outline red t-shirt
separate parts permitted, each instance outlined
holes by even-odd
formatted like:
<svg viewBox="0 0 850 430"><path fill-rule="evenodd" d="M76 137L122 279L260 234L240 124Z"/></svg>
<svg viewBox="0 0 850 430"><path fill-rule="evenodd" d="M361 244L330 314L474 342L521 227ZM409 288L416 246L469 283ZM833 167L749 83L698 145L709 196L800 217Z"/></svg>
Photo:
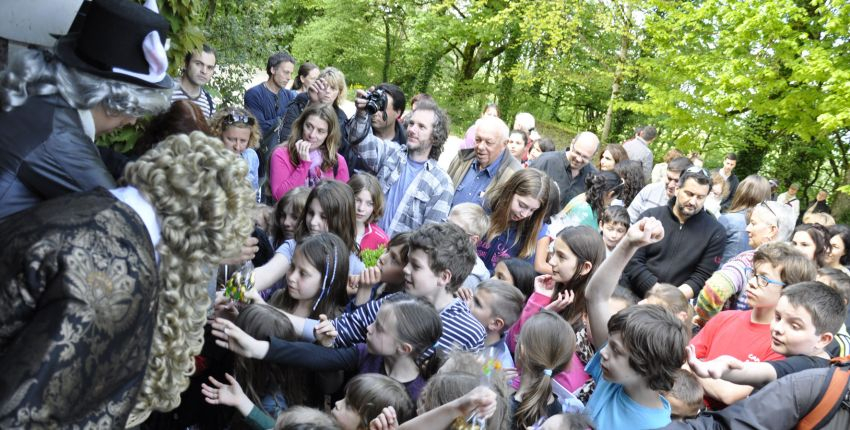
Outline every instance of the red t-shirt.
<svg viewBox="0 0 850 430"><path fill-rule="evenodd" d="M722 355L729 355L742 361L761 362L772 360L782 360L784 356L774 351L771 346L770 324L756 324L751 321L752 310L742 311L732 311L723 311L712 318L691 342L695 349L697 358L704 360L711 360ZM720 409L726 406L721 403L706 397L707 402L712 409Z"/></svg>

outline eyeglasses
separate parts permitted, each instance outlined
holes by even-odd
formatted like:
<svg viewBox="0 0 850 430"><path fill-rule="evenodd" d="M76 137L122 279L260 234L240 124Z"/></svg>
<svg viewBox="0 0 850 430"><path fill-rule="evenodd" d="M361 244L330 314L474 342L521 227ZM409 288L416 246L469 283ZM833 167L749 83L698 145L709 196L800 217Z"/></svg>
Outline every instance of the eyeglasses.
<svg viewBox="0 0 850 430"><path fill-rule="evenodd" d="M249 126L254 126L255 122L254 118L250 116L237 113L229 113L224 119L223 124L226 126L235 124L239 123L248 125Z"/></svg>
<svg viewBox="0 0 850 430"><path fill-rule="evenodd" d="M783 288L786 284L783 282L771 279L763 275L755 275L753 269L749 268L746 271L748 279L755 277L756 281L756 285L760 288L766 288L770 284L777 285Z"/></svg>
<svg viewBox="0 0 850 430"><path fill-rule="evenodd" d="M569 150L573 155L573 156L578 158L581 160L585 161L589 161L593 158L592 154L591 156L586 156L574 150L574 148L571 144Z"/></svg>
<svg viewBox="0 0 850 430"><path fill-rule="evenodd" d="M778 216L770 206L764 202L763 202L758 205L758 206L766 208L774 217L778 219L779 218Z"/></svg>

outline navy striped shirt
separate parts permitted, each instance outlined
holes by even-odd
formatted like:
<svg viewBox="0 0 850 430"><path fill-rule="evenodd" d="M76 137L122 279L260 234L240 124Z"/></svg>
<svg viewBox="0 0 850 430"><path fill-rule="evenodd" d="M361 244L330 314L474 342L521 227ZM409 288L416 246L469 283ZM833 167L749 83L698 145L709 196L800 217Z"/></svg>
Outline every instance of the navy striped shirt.
<svg viewBox="0 0 850 430"><path fill-rule="evenodd" d="M466 351L477 351L482 348L486 334L484 327L473 317L465 302L460 299L456 299L439 313L443 326L443 332L434 347L447 351L456 347ZM375 321L381 305L389 295L380 299L367 302L350 313L344 314L332 321L338 333L333 347L349 347L366 341L367 326ZM433 346L422 354L426 357L433 355L434 351Z"/></svg>

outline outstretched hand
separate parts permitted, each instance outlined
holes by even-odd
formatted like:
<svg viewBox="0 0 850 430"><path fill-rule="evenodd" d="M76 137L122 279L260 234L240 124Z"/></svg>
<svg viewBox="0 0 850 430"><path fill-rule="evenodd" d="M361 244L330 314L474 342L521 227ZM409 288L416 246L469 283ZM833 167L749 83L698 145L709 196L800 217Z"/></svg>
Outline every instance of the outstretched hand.
<svg viewBox="0 0 850 430"><path fill-rule="evenodd" d="M242 330L231 321L221 318L216 318L212 324L212 335L217 338L215 342L219 346L244 357L260 359L264 358L268 351L269 346L268 342L255 339Z"/></svg>
<svg viewBox="0 0 850 430"><path fill-rule="evenodd" d="M664 234L664 230L660 221L652 217L648 217L640 220L632 225L627 232L625 239L633 246L637 247L641 247L662 241Z"/></svg>
<svg viewBox="0 0 850 430"><path fill-rule="evenodd" d="M338 335L338 333L335 327L325 314L321 314L319 317L319 322L314 329L314 335L318 343L326 347L332 347L335 340Z"/></svg>
<svg viewBox="0 0 850 430"><path fill-rule="evenodd" d="M721 356L709 361L703 361L697 358L695 353L695 349L693 345L687 346L688 364L694 374L700 377L705 378L721 379L726 372L730 370L743 368L743 363L739 360L733 357L726 355Z"/></svg>
<svg viewBox="0 0 850 430"><path fill-rule="evenodd" d="M215 405L223 405L235 407L245 416L249 414L254 405L244 392L239 384L234 377L226 373L225 376L229 384L222 383L211 376L209 378L210 386L202 382L201 391L207 403Z"/></svg>
<svg viewBox="0 0 850 430"><path fill-rule="evenodd" d="M474 411L479 418L486 419L493 415L498 405L496 393L492 389L483 386L479 386L460 398L454 401L463 417L469 415Z"/></svg>

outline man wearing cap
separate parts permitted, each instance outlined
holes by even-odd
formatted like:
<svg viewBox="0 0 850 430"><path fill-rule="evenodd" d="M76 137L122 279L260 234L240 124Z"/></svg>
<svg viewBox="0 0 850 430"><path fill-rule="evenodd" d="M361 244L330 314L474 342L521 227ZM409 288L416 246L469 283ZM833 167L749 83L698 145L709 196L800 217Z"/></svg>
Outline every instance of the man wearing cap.
<svg viewBox="0 0 850 430"><path fill-rule="evenodd" d="M114 188L115 182L102 161L94 141L96 137L136 121L139 117L158 113L168 108L173 81L166 73L167 61L164 45L169 29L169 23L156 13L126 0L99 0L92 2L84 2L68 34L60 38L53 50L27 50L12 58L6 70L0 73L0 100L4 100L0 113L0 219L49 199L73 192L86 191L97 187Z"/></svg>
<svg viewBox="0 0 850 430"><path fill-rule="evenodd" d="M776 200L781 204L785 204L791 207L795 216L799 216L800 212L800 204L799 200L796 195L800 187L800 186L797 182L791 184L786 192L782 193L778 196Z"/></svg>
<svg viewBox="0 0 850 430"><path fill-rule="evenodd" d="M289 89L291 86L292 74L294 70L296 61L289 53L282 51L270 56L267 61L266 71L268 76L267 80L247 90L244 96L245 107L249 109L258 120L264 136L271 132L285 112L289 103L298 94L293 90Z"/></svg>

